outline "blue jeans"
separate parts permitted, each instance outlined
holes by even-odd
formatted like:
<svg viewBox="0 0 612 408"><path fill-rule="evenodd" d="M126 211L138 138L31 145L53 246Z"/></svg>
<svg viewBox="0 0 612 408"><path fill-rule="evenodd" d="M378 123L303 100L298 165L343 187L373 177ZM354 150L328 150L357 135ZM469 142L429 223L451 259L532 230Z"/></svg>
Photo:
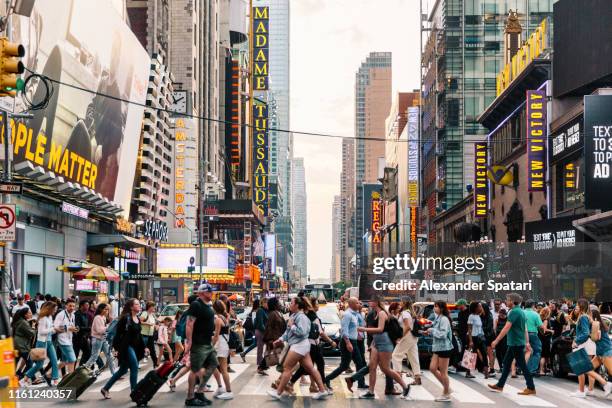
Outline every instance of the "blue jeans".
<svg viewBox="0 0 612 408"><path fill-rule="evenodd" d="M89 360L83 365L88 366L93 365L99 358L100 351L104 353L106 358L106 361L112 374L114 374L116 370L114 365L112 356L109 345L105 339L99 339L92 336L92 350Z"/></svg>
<svg viewBox="0 0 612 408"><path fill-rule="evenodd" d="M516 360L517 365L522 371L526 381L527 388L534 390L535 388L532 375L527 368L525 360L525 346L508 346L504 359L502 367L502 374L496 386L498 386L503 388L509 374L510 374L512 361Z"/></svg>
<svg viewBox="0 0 612 408"><path fill-rule="evenodd" d="M540 361L542 349L542 345L541 341L538 336L537 332L535 333L529 332L529 341L532 349L532 353L527 363L527 367L528 371L532 374L536 373L538 369Z"/></svg>
<svg viewBox="0 0 612 408"><path fill-rule="evenodd" d="M351 360L353 361L357 371L367 366L364 360L364 356L361 355L360 349L357 344L357 340L349 340L352 345L352 353L348 350L345 339L343 338L339 340L339 346L341 357L340 365L333 371L325 377L323 378L323 382L327 384L340 375L350 367ZM359 388L360 387L365 387L364 377L357 378Z"/></svg>
<svg viewBox="0 0 612 408"><path fill-rule="evenodd" d="M253 336L253 340L251 343L241 354L244 355L248 354L250 351L257 347L257 337Z"/></svg>
<svg viewBox="0 0 612 408"><path fill-rule="evenodd" d="M52 379L56 380L60 378L59 374L58 363L55 347L54 347L49 334L49 339L45 342L37 340L35 348L46 348L47 357L51 363L52 373ZM36 372L42 369L44 361L38 361L24 374L28 377L33 380L35 377Z"/></svg>
<svg viewBox="0 0 612 408"><path fill-rule="evenodd" d="M130 384L131 390L134 390L137 384L138 380L138 361L134 350L132 347L128 347L127 352L127 361L124 360L120 362L119 368L112 376L104 386L103 389L108 391L114 384L119 378L126 374L129 368L130 374Z"/></svg>

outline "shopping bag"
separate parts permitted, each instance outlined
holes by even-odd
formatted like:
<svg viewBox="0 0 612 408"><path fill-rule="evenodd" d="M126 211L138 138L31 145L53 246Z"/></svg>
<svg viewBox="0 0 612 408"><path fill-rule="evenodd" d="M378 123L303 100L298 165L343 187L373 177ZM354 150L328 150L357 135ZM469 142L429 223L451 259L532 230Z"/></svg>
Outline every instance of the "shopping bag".
<svg viewBox="0 0 612 408"><path fill-rule="evenodd" d="M42 361L44 361L47 357L47 352L46 348L32 348L30 351L30 359L35 362Z"/></svg>
<svg viewBox="0 0 612 408"><path fill-rule="evenodd" d="M472 352L469 350L465 350L463 355L463 359L462 360L461 365L468 370L475 370L476 366L477 358L477 353Z"/></svg>
<svg viewBox="0 0 612 408"><path fill-rule="evenodd" d="M567 355L568 361L573 373L577 375L581 375L593 370L593 365L585 349L584 348L580 348Z"/></svg>

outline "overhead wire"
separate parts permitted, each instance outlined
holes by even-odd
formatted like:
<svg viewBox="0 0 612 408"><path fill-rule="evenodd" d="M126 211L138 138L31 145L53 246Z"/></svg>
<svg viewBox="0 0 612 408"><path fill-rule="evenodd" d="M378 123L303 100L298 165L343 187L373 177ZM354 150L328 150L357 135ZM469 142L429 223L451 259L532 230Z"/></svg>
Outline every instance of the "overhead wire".
<svg viewBox="0 0 612 408"><path fill-rule="evenodd" d="M185 117L227 125L237 125L255 129L254 125L246 123L240 123L185 113L181 113L165 108L153 107L143 103L103 93L72 84L64 82L27 69L31 74L56 84L66 86L80 91L126 103L161 112L165 112L176 117ZM268 131L274 131L282 133L287 133L291 135L298 135L329 138L339 139L360 140L371 142L377 142L415 143L421 145L429 144L433 145L437 144L456 145L460 143L472 145L475 143L484 143L484 141L470 140L424 140L412 141L404 139L392 139L376 137L364 137L337 135L317 132L313 132L275 128L267 128ZM488 144L494 143L525 142L525 139L519 138L506 137L498 140L489 140ZM552 137L548 136L541 139L552 139Z"/></svg>

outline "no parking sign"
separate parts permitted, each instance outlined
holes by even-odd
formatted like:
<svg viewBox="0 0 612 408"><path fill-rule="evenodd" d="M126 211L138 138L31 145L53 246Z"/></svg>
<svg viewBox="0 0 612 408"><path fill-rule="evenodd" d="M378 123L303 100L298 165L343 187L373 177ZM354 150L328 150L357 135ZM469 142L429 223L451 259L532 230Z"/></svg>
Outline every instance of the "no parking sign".
<svg viewBox="0 0 612 408"><path fill-rule="evenodd" d="M13 204L0 204L0 241L15 241L16 229L16 217L15 212L16 206Z"/></svg>

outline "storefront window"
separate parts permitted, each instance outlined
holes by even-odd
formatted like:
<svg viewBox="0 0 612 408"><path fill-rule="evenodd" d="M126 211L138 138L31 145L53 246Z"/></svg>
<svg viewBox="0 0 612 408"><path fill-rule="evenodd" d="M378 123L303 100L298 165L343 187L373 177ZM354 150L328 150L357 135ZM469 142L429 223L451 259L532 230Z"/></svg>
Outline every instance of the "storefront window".
<svg viewBox="0 0 612 408"><path fill-rule="evenodd" d="M584 206L584 182L583 157L568 159L557 164L556 169L556 179L557 211L564 211Z"/></svg>

